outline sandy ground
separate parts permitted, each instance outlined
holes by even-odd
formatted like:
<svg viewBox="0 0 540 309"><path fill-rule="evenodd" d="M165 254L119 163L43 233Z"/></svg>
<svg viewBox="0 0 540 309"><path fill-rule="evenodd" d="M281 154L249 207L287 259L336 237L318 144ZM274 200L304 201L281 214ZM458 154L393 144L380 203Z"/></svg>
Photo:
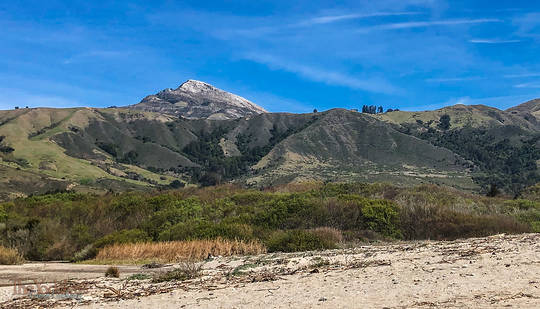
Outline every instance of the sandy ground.
<svg viewBox="0 0 540 309"><path fill-rule="evenodd" d="M503 235L446 242L409 242L316 252L307 252L288 254L269 254L247 257L220 257L201 263L203 276L197 279L175 282L153 283L149 280L102 279L74 280L68 281L65 286L74 287L78 294L76 299L54 297L66 291L60 288L49 297L24 296L14 299L5 292L13 287L4 287L4 303L0 303L1 308L59 307L74 308L270 308L499 308L505 307L524 308L540 308L540 234L524 234L520 235ZM175 265L156 270L139 269L140 273L171 270Z"/></svg>
<svg viewBox="0 0 540 309"><path fill-rule="evenodd" d="M98 278L102 277L109 265L94 265L76 264L60 262L37 262L19 265L0 266L0 287L13 286L14 282L27 283L32 283L36 280L40 283L58 281L68 279L85 279ZM140 272L140 266L118 266L122 275L125 277Z"/></svg>

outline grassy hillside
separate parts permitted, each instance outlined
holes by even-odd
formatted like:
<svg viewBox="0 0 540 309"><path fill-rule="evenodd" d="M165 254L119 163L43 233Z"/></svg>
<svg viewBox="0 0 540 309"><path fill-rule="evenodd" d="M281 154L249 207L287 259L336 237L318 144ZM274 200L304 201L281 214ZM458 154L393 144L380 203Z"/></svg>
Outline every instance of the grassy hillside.
<svg viewBox="0 0 540 309"><path fill-rule="evenodd" d="M510 114L519 116L533 123L537 123L537 128L540 127L540 99L536 99L524 103L512 108L507 109L506 112L510 113Z"/></svg>
<svg viewBox="0 0 540 309"><path fill-rule="evenodd" d="M254 183L285 183L292 180L309 179L344 181L362 180L367 181L389 181L399 184L440 183L450 183L459 187L470 189L475 187L470 178L466 162L447 149L436 147L415 137L401 133L390 126L367 115L346 110L335 109L319 115L317 120L301 131L288 137L276 147L254 167L258 173L247 181Z"/></svg>
<svg viewBox="0 0 540 309"><path fill-rule="evenodd" d="M447 185L466 190L488 190L492 183L507 192L518 194L523 188L540 180L537 165L540 159L540 140L535 121L527 118L537 112L537 102L523 104L516 110L503 111L483 106L455 106L428 112L394 112L372 115L340 109L308 114L268 113L230 120L188 119L119 108L23 109L0 112L0 167L7 171L2 178L3 198L46 192L57 189L75 189L81 191L106 191L108 184L115 190L145 189L192 184L212 185L229 182L261 187L277 184L310 180L333 181L380 181L406 185L429 183ZM443 116L447 117L447 124L440 123Z"/></svg>
<svg viewBox="0 0 540 309"><path fill-rule="evenodd" d="M11 177L12 173L5 174L4 183L12 183L25 184L32 187L31 189L13 185L6 187L8 191L14 194L42 193L51 188L64 188L81 187L81 189L102 188L99 182L105 179L124 185L119 189L138 188L149 186L148 182L119 177L103 168L102 164L114 164L107 154L94 147L70 147L64 148L59 137L79 132L93 124L106 122L104 115L115 116L115 111L84 108L68 109L45 109L39 108L3 112L1 116L0 136L4 136L2 143L12 148L12 152L0 154L1 159L0 164L6 170L17 170L20 175L17 179ZM164 183L172 177L161 180L159 175L147 175ZM130 165L119 169L130 170L136 168ZM78 151L85 154L80 156L72 155ZM57 183L51 187L48 182ZM150 117L157 118L149 115L144 117ZM22 175L34 175L26 177Z"/></svg>
<svg viewBox="0 0 540 309"><path fill-rule="evenodd" d="M534 119L527 120L520 115L483 105L462 105L460 104L431 111L407 112L409 111L397 111L374 115L377 118L395 124L418 124L426 127L437 128L440 122L440 116L445 115L450 116L450 128L454 129L458 129L466 127L489 127L507 125L517 126L527 130L540 130L540 124Z"/></svg>

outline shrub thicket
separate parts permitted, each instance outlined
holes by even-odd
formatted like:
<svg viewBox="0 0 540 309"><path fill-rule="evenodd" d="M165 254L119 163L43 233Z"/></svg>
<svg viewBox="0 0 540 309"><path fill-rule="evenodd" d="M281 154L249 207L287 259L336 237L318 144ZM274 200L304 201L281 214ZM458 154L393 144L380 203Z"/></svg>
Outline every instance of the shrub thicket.
<svg viewBox="0 0 540 309"><path fill-rule="evenodd" d="M0 204L0 245L16 249L28 260L67 259L78 260L92 258L100 248L110 245L158 241L180 241L223 238L227 240L258 241L267 245L269 250L287 251L330 248L336 246L342 233L347 241L374 239L452 239L460 237L489 235L495 233L513 233L540 230L540 208L535 187L528 191L527 199L509 200L499 197L489 198L442 187L425 185L412 188L402 188L386 184L345 183L307 183L274 187L262 191L244 189L230 185L202 188L183 188L175 191L143 192L99 195L74 193L57 193L18 199Z"/></svg>
<svg viewBox="0 0 540 309"><path fill-rule="evenodd" d="M305 251L331 249L336 248L337 244L330 239L312 231L302 230L288 230L286 231L277 231L271 234L266 243L269 252L278 252L276 251L286 252Z"/></svg>

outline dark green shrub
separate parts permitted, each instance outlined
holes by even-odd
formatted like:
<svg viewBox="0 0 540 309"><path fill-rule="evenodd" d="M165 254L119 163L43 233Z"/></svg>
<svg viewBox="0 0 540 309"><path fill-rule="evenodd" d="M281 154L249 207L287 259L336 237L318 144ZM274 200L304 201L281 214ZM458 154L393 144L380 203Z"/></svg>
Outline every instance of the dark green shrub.
<svg viewBox="0 0 540 309"><path fill-rule="evenodd" d="M445 209L430 207L418 207L414 209L404 209L402 213L401 224L405 239L452 239L470 237L478 237L500 233L518 233L530 231L530 228L513 217L501 215L479 215L467 213L462 213Z"/></svg>
<svg viewBox="0 0 540 309"><path fill-rule="evenodd" d="M151 240L145 232L141 230L137 229L132 229L130 230L123 230L112 233L105 236L101 238L94 243L94 247L99 249L104 247L108 245L120 243L127 243L146 242Z"/></svg>
<svg viewBox="0 0 540 309"><path fill-rule="evenodd" d="M93 237L88 226L83 224L77 224L71 228L70 235L70 237L74 245L78 248L83 247L89 243L93 242Z"/></svg>
<svg viewBox="0 0 540 309"><path fill-rule="evenodd" d="M343 230L365 229L364 222L361 209L367 200L356 195L341 195L337 198L331 198L324 202L324 208L325 210L323 215L324 219L324 225L334 227Z"/></svg>
<svg viewBox="0 0 540 309"><path fill-rule="evenodd" d="M266 245L269 252L274 252L278 251L285 252L306 251L332 249L337 247L335 243L328 239L309 231L303 230L289 230L285 231L277 231L272 234L266 242Z"/></svg>
<svg viewBox="0 0 540 309"><path fill-rule="evenodd" d="M316 201L305 194L294 193L292 194L277 194L273 199L262 204L258 210L254 223L259 226L275 229L286 229L302 227L312 227L313 225L312 215L317 207Z"/></svg>
<svg viewBox="0 0 540 309"><path fill-rule="evenodd" d="M399 210L396 204L390 201L384 200L372 200L362 207L362 215L368 228L369 229L390 237L399 238L403 237L399 228Z"/></svg>
<svg viewBox="0 0 540 309"><path fill-rule="evenodd" d="M142 227L152 239L157 240L160 233L174 225L181 222L185 222L189 220L199 220L203 215L203 204L196 198L180 199L169 196L168 198L155 199L162 201L158 204L160 209L151 215L142 223Z"/></svg>
<svg viewBox="0 0 540 309"><path fill-rule="evenodd" d="M522 233L528 231L528 227L526 225L519 223L515 218L498 215L474 215L450 212L439 221L434 223L432 227L436 239L451 239L471 237L479 237L501 233Z"/></svg>
<svg viewBox="0 0 540 309"><path fill-rule="evenodd" d="M341 194L335 199L331 199L326 203L327 217L330 221L328 225L336 227L342 230L371 230L387 237L401 238L401 233L399 229L399 209L396 204L388 200L370 199L353 194Z"/></svg>
<svg viewBox="0 0 540 309"><path fill-rule="evenodd" d="M518 219L521 222L530 226L532 232L540 232L540 201L534 201L522 199L515 199L517 200L506 201L504 204L505 208L504 209L505 213L512 215Z"/></svg>
<svg viewBox="0 0 540 309"><path fill-rule="evenodd" d="M1 223L5 222L8 216L7 217L7 213L5 209L5 206L4 206L0 204L0 223Z"/></svg>
<svg viewBox="0 0 540 309"><path fill-rule="evenodd" d="M245 224L231 223L220 223L216 224L205 221L191 221L189 222L185 222L179 223L160 233L158 240L162 241L185 240L204 239L213 239L217 238L234 239L240 239L245 240L253 238L253 230L251 226Z"/></svg>
<svg viewBox="0 0 540 309"><path fill-rule="evenodd" d="M174 189L176 189L184 187L185 185L184 183L178 180L174 180L169 184L169 188L170 187Z"/></svg>
<svg viewBox="0 0 540 309"><path fill-rule="evenodd" d="M540 201L536 201L521 199L517 199L513 200L505 201L504 205L505 209L505 213L509 213L526 210L540 210Z"/></svg>

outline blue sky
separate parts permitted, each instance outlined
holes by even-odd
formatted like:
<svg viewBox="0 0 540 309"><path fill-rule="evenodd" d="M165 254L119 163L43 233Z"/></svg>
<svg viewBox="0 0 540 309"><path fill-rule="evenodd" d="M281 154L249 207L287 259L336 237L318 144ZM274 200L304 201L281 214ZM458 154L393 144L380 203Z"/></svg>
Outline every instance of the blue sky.
<svg viewBox="0 0 540 309"><path fill-rule="evenodd" d="M270 111L308 112L314 109L324 110L335 107L354 108L373 104L406 110L426 110L459 103L489 105L503 109L540 96L540 3L533 1L461 1L415 0L343 1L113 1L0 1L0 109L10 109L16 106L50 106L54 107L127 105L137 103L145 96L166 88L175 88L187 79L198 79L247 98Z"/></svg>

